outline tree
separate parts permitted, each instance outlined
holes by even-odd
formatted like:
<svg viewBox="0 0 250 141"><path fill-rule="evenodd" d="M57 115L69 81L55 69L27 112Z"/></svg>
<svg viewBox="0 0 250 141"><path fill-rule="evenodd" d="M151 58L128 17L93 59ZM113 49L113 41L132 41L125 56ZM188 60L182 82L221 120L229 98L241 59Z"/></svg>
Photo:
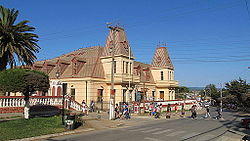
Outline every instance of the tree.
<svg viewBox="0 0 250 141"><path fill-rule="evenodd" d="M44 92L48 91L49 87L49 77L45 74L42 72L32 70L20 69L8 69L10 70L1 71L0 74L0 91L5 92L3 93L10 92L21 92L25 97L25 106L24 111L25 109L24 116L27 120L29 117L29 97L31 93L32 92L36 91L40 91Z"/></svg>
<svg viewBox="0 0 250 141"><path fill-rule="evenodd" d="M184 86L179 86L181 87L177 87L176 90L178 93L189 93L190 91L190 89L189 88Z"/></svg>
<svg viewBox="0 0 250 141"><path fill-rule="evenodd" d="M220 96L220 95L217 89L215 84L210 84L205 86L205 90L206 96L210 96L212 99L217 100Z"/></svg>
<svg viewBox="0 0 250 141"><path fill-rule="evenodd" d="M230 94L236 96L239 102L238 104L242 106L246 106L248 105L247 101L248 101L247 93L249 92L250 85L245 82L247 81L240 78L238 80L234 80L230 82L226 83L225 88L226 86L226 91ZM247 99L243 98L246 97L247 97Z"/></svg>
<svg viewBox="0 0 250 141"><path fill-rule="evenodd" d="M19 12L18 10L5 8L2 6L0 6L0 71L5 70L8 65L12 68L16 65L17 59L22 65L26 64L27 65L31 65L36 59L35 53L39 52L40 47L36 44L38 36L36 34L32 33L35 29L36 28L26 25L30 21L25 20L20 22L16 24L15 23L18 16Z"/></svg>
<svg viewBox="0 0 250 141"><path fill-rule="evenodd" d="M186 97L185 93L189 93L190 91L190 89L189 88L184 86L179 86L181 87L177 87L176 90L176 98L182 98L182 99L186 98Z"/></svg>

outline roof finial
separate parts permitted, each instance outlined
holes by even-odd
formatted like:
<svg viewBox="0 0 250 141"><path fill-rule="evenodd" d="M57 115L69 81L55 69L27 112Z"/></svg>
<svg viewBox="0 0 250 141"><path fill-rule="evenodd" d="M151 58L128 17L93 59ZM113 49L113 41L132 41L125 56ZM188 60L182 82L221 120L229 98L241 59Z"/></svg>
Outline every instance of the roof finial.
<svg viewBox="0 0 250 141"><path fill-rule="evenodd" d="M164 42L159 41L157 45L157 48L162 47L166 47L168 45L166 44L168 43Z"/></svg>

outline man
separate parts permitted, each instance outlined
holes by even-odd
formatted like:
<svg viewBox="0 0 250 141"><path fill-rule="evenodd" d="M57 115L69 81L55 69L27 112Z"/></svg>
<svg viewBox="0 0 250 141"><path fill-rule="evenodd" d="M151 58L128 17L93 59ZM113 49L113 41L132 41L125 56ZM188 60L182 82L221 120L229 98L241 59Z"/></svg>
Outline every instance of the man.
<svg viewBox="0 0 250 141"><path fill-rule="evenodd" d="M208 118L212 117L210 115L210 111L209 106L204 107L206 108L206 113L205 118L206 118L210 117Z"/></svg>

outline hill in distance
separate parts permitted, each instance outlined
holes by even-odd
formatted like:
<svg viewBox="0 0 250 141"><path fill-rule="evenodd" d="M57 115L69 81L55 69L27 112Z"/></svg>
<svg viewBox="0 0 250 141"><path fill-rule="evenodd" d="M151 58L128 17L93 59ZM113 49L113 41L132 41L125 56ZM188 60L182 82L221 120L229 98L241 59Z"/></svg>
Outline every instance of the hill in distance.
<svg viewBox="0 0 250 141"><path fill-rule="evenodd" d="M197 91L204 90L204 87L187 87L192 91Z"/></svg>

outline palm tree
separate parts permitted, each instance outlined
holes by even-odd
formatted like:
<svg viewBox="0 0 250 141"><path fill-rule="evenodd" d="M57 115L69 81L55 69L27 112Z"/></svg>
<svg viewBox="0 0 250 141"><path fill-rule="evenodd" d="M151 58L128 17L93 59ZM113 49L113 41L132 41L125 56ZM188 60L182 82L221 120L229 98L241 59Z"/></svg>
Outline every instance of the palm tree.
<svg viewBox="0 0 250 141"><path fill-rule="evenodd" d="M35 29L36 28L26 25L30 21L25 20L15 24L15 22L19 13L19 11L14 9L9 9L2 6L0 6L0 71L4 70L6 69L8 65L12 68L16 65L17 61L23 65L31 65L36 59L35 53L38 53L40 47L36 44L38 36L36 34L32 33Z"/></svg>

